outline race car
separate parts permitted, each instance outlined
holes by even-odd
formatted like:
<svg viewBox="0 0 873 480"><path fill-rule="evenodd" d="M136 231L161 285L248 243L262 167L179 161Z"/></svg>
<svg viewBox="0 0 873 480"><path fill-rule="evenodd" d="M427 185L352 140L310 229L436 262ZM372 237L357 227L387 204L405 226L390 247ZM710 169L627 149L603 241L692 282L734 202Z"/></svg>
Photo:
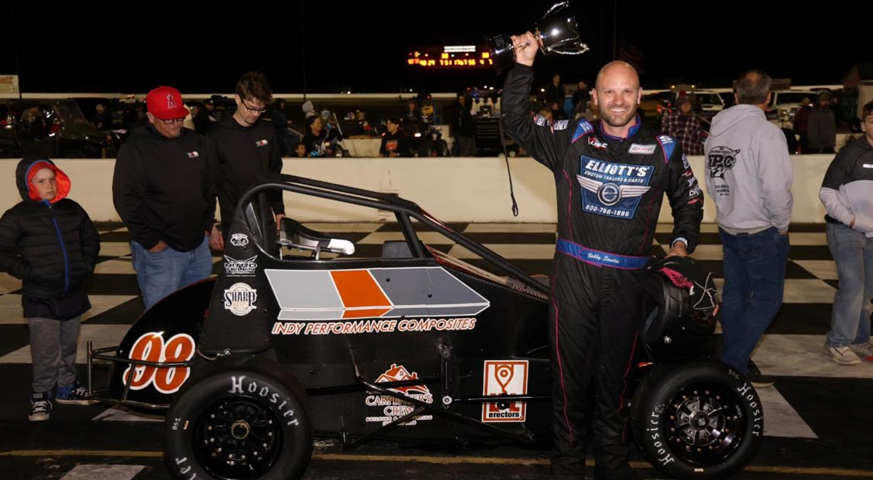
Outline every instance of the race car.
<svg viewBox="0 0 873 480"><path fill-rule="evenodd" d="M118 346L94 350L88 343L88 385L94 398L139 409L166 410L166 466L177 479L299 479L311 458L314 437L333 437L350 449L374 439L436 442L496 438L522 443L547 443L551 440L550 413L551 376L546 324L549 298L548 277L533 276L483 246L454 231L410 201L385 194L299 177L271 175L244 195L237 207L219 276L184 288L144 312ZM715 316L692 313L687 289L676 287L655 272L649 278L654 287L641 308L647 314L641 336L645 343L630 403L633 437L643 455L660 471L677 478L722 479L737 474L751 461L760 446L764 425L760 398L747 380L719 362L701 357L703 347L715 329ZM355 242L313 230L288 217L275 225L266 196L271 190L282 190L288 198L301 195L393 212L403 240L389 240L373 251L357 252ZM479 268L423 243L417 235L422 228L437 233L484 259L489 268ZM92 391L93 362L111 362L108 391Z"/></svg>

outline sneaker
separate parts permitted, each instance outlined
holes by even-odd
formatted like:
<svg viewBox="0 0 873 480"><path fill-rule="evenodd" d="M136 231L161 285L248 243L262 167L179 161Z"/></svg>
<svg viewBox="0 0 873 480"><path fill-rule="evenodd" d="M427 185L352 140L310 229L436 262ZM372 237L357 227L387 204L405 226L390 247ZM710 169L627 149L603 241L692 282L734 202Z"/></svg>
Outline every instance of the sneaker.
<svg viewBox="0 0 873 480"><path fill-rule="evenodd" d="M760 369L750 360L749 370L746 375L746 377L754 388L763 388L772 387L774 383L773 379L770 377L761 373Z"/></svg>
<svg viewBox="0 0 873 480"><path fill-rule="evenodd" d="M863 343L859 344L850 345L849 347L860 359L865 360L869 362L873 362L873 346L869 343Z"/></svg>
<svg viewBox="0 0 873 480"><path fill-rule="evenodd" d="M92 400L87 391L77 380L73 385L64 387L58 386L55 400L60 404L85 405L92 405L96 403L96 401Z"/></svg>
<svg viewBox="0 0 873 480"><path fill-rule="evenodd" d="M30 397L31 409L28 418L30 422L44 421L48 420L52 409L52 405L50 397L50 392L45 392L41 393L32 393Z"/></svg>
<svg viewBox="0 0 873 480"><path fill-rule="evenodd" d="M855 365L861 363L861 359L854 353L850 347L846 346L835 347L829 345L825 345L824 350L825 354L827 355L835 362L842 365Z"/></svg>

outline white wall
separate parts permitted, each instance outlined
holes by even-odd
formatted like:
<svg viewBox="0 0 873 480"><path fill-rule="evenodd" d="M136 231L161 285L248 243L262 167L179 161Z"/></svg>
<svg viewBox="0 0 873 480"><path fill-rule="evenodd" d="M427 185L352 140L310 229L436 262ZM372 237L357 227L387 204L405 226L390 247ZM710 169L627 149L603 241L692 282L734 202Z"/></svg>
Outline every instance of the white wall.
<svg viewBox="0 0 873 480"><path fill-rule="evenodd" d="M551 172L529 157L510 158L516 196L520 209L519 217L512 217L506 166L502 158L374 158L285 159L284 173L313 178L382 192L395 193L418 204L434 216L444 221L461 222L556 222L554 180ZM61 159L54 162L71 177L73 187L70 197L80 203L95 221L119 221L112 203L111 188L114 159ZM792 156L794 167L794 204L792 221L796 223L822 223L825 212L818 198L818 189L833 155ZM393 216L365 208L286 193L285 203L288 214L301 221L364 221L393 220ZM0 210L4 211L21 200L13 180L18 159L0 159ZM703 184L703 156L689 157L693 169ZM714 222L714 206L707 195L704 222ZM662 207L661 221L671 221L669 205L665 200Z"/></svg>

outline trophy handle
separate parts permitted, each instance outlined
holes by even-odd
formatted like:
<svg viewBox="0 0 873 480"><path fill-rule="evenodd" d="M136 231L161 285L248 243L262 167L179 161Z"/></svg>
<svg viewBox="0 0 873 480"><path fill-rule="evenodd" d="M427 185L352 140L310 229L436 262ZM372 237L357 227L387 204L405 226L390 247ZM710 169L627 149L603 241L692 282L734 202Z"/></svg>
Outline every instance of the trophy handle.
<svg viewBox="0 0 873 480"><path fill-rule="evenodd" d="M571 38L572 39L567 39L548 47L549 52L556 53L562 55L578 55L588 52L589 48L587 44L577 42L577 39ZM566 42L566 47L559 49L555 47L560 47Z"/></svg>
<svg viewBox="0 0 873 480"><path fill-rule="evenodd" d="M551 15L554 11L559 9L562 8L571 6L569 1L562 1L564 2L559 2L553 5L545 14L541 19L545 19Z"/></svg>

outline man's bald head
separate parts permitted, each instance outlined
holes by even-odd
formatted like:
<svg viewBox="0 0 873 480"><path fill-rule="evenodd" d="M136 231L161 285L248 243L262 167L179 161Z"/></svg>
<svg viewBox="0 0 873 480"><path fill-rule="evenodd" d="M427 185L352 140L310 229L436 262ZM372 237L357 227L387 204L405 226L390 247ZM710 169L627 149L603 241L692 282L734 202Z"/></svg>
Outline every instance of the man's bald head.
<svg viewBox="0 0 873 480"><path fill-rule="evenodd" d="M768 97L772 82L771 78L765 73L759 70L751 70L744 73L738 80L736 86L736 99L739 104L758 105L768 103Z"/></svg>
<svg viewBox="0 0 873 480"><path fill-rule="evenodd" d="M639 88L640 84L638 73L633 66L626 62L622 61L613 61L602 67L597 76L595 87L596 88L601 90L603 81L606 78L615 75L629 75L633 80L635 88Z"/></svg>

